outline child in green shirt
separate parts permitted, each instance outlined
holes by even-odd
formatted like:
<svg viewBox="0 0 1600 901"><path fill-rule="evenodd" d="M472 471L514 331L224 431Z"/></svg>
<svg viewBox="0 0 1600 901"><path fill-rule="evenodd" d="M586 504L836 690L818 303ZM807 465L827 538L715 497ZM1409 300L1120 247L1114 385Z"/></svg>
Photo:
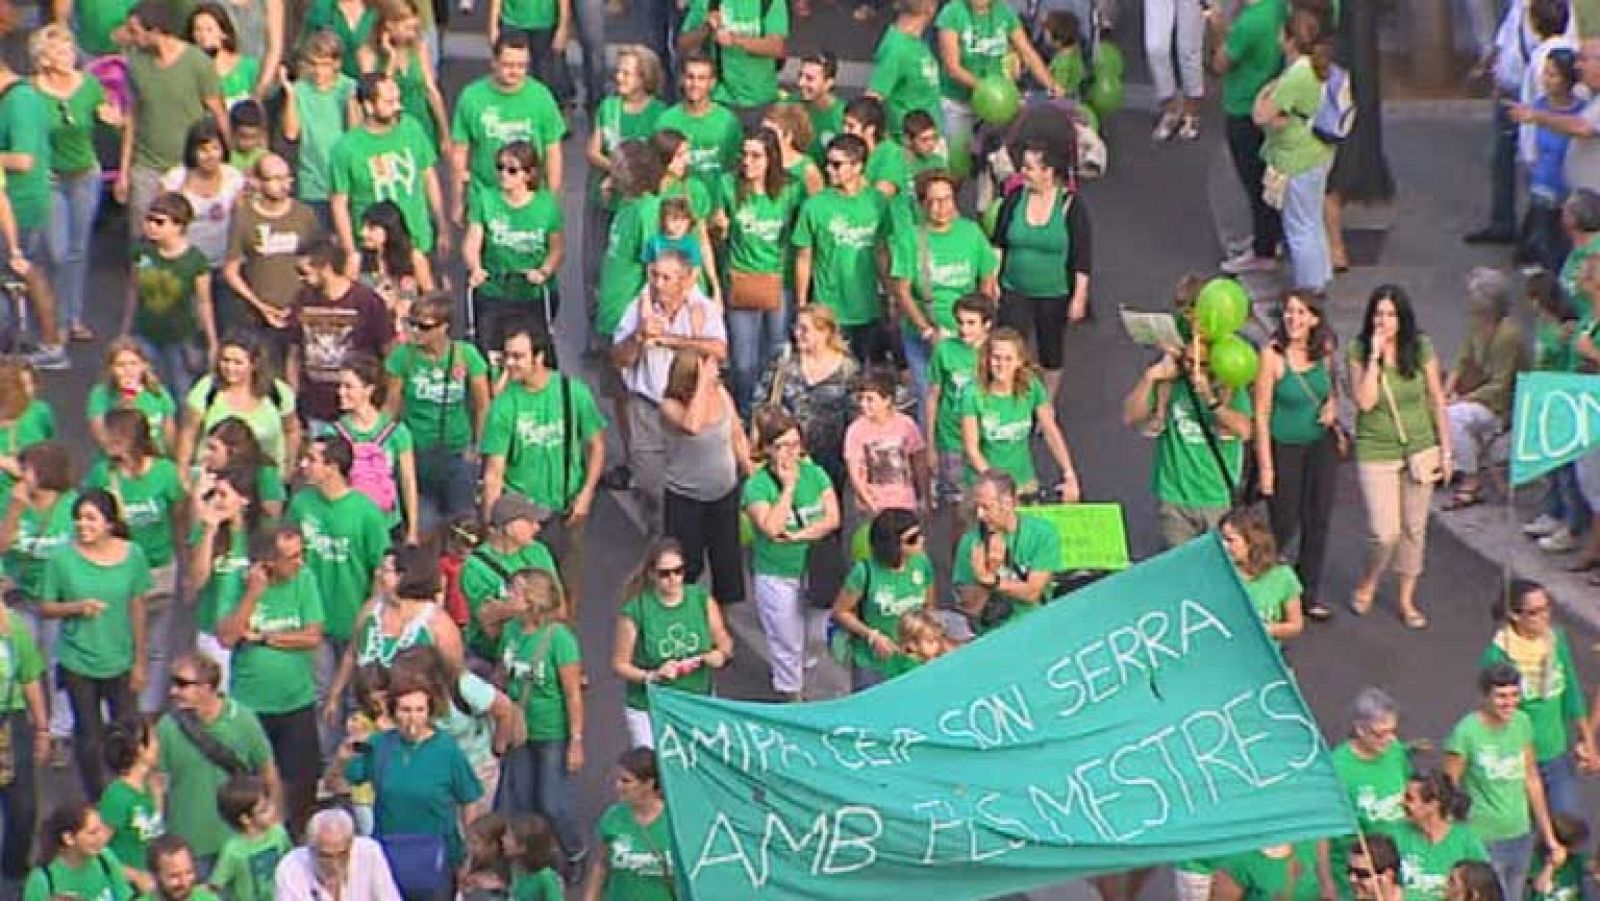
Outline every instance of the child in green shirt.
<svg viewBox="0 0 1600 901"><path fill-rule="evenodd" d="M556 845L554 833L547 820L535 814L519 814L510 818L504 841L504 852L511 866L511 901L561 901L564 897L561 880L555 869Z"/></svg>
<svg viewBox="0 0 1600 901"><path fill-rule="evenodd" d="M953 309L958 331L956 336L943 338L935 347L928 368L925 421L928 432L927 443L935 453L934 492L935 504L960 501L964 461L961 430L960 397L976 373L978 348L986 342L995 316L995 304L984 295L973 294L958 299Z"/></svg>
<svg viewBox="0 0 1600 901"><path fill-rule="evenodd" d="M222 820L238 830L224 842L209 880L210 885L234 901L268 901L273 897L275 874L279 861L293 849L286 831L277 820L277 810L264 781L258 776L247 774L233 777L218 791L217 804Z"/></svg>
<svg viewBox="0 0 1600 901"><path fill-rule="evenodd" d="M957 645L948 635L943 623L934 612L923 609L910 611L901 616L898 627L899 651L887 661L886 674L889 679L900 676L955 649Z"/></svg>
<svg viewBox="0 0 1600 901"><path fill-rule="evenodd" d="M507 820L502 814L487 813L472 821L465 829L467 856L461 880L461 890L464 897L475 897L477 892L486 897L506 898L510 889L511 879L505 848L507 837Z"/></svg>
<svg viewBox="0 0 1600 901"><path fill-rule="evenodd" d="M1061 10L1048 13L1043 22L1046 42L1051 53L1049 68L1052 79L1071 97L1079 97L1088 76L1082 43L1082 23L1076 14L1070 11Z"/></svg>
<svg viewBox="0 0 1600 901"><path fill-rule="evenodd" d="M151 875L144 870L150 842L165 833L160 793L152 783L151 777L159 763L160 747L150 721L136 717L113 724L107 731L103 750L107 767L118 776L102 792L96 805L111 836L107 846L122 864L122 871L129 883L135 886L151 885Z"/></svg>
<svg viewBox="0 0 1600 901"><path fill-rule="evenodd" d="M1552 826L1558 841L1568 852L1564 863L1558 867L1543 848L1536 847L1527 897L1530 901L1581 901L1585 897L1584 886L1589 858L1581 851L1589 842L1589 826L1582 818L1563 813L1552 813Z"/></svg>

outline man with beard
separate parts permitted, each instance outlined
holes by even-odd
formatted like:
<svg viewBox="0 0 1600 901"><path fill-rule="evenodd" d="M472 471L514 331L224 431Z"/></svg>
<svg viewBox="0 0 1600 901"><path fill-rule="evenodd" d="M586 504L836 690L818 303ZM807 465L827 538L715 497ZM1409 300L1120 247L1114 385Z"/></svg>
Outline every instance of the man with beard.
<svg viewBox="0 0 1600 901"><path fill-rule="evenodd" d="M329 238L322 238L301 250L296 263L302 287L287 311L286 326L290 337L286 379L296 392L299 408L312 423L333 423L340 415L337 389L340 372L353 354L362 353L383 359L394 334L392 318L381 297L368 286L353 280L346 270L345 257L355 256Z"/></svg>
<svg viewBox="0 0 1600 901"><path fill-rule="evenodd" d="M169 832L153 840L148 849L148 866L155 883L155 889L144 897L147 901L220 901L216 893L206 886L199 884L199 876L192 851L182 836Z"/></svg>
<svg viewBox="0 0 1600 901"><path fill-rule="evenodd" d="M331 180L330 205L335 231L349 258L346 270L353 278L360 268L354 228L369 206L386 199L398 206L417 249L428 254L438 247L441 256L448 254L448 235L440 185L434 166L438 159L437 149L419 123L403 115L400 88L390 75L379 72L363 74L355 93L365 121L345 135L333 146L330 162Z"/></svg>
<svg viewBox="0 0 1600 901"><path fill-rule="evenodd" d="M293 173L287 161L277 154L268 153L254 167L257 189L235 212L223 274L236 300L222 318L229 326L243 327L259 335L271 350L275 365L281 366L286 359L289 341L288 310L301 286L295 264L301 251L321 233L312 207L293 197Z"/></svg>

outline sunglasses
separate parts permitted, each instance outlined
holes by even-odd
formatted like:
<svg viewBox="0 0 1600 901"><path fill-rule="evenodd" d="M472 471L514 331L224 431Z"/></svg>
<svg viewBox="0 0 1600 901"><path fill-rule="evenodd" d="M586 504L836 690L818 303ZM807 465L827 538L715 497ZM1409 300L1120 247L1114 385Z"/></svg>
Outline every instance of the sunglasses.
<svg viewBox="0 0 1600 901"><path fill-rule="evenodd" d="M676 567L660 567L655 570L655 575L659 578L672 578L684 576L686 570L684 565L680 565Z"/></svg>
<svg viewBox="0 0 1600 901"><path fill-rule="evenodd" d="M499 164L497 167L498 171L503 174L520 174L526 171L523 167L516 165Z"/></svg>
<svg viewBox="0 0 1600 901"><path fill-rule="evenodd" d="M197 686L202 684L202 680L181 677L173 674L170 679L170 688L175 689L182 689Z"/></svg>
<svg viewBox="0 0 1600 901"><path fill-rule="evenodd" d="M410 327L417 330L431 330L439 327L444 324L442 320L430 320L411 318L406 321Z"/></svg>
<svg viewBox="0 0 1600 901"><path fill-rule="evenodd" d="M825 160L825 167L831 169L835 169L850 165L853 161L846 159L840 159L834 158Z"/></svg>
<svg viewBox="0 0 1600 901"><path fill-rule="evenodd" d="M1372 870L1368 868L1349 867L1346 872L1348 877L1355 880L1368 880L1373 878L1374 874Z"/></svg>

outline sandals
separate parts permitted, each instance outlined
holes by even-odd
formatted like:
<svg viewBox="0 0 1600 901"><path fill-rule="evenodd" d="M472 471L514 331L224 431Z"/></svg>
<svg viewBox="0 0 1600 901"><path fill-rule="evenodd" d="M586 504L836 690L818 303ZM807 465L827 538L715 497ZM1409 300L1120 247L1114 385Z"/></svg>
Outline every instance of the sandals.
<svg viewBox="0 0 1600 901"><path fill-rule="evenodd" d="M1353 592L1349 606L1352 613L1357 616L1366 616L1371 610L1375 602L1375 593L1371 593L1364 596L1359 592Z"/></svg>
<svg viewBox="0 0 1600 901"><path fill-rule="evenodd" d="M1483 503L1484 498L1480 487L1467 487L1463 485L1456 488L1441 508L1446 511L1453 511L1463 509Z"/></svg>
<svg viewBox="0 0 1600 901"><path fill-rule="evenodd" d="M1305 606L1305 615L1315 621L1326 621L1332 618L1333 614L1333 610L1327 605L1319 601L1309 601Z"/></svg>
<svg viewBox="0 0 1600 901"><path fill-rule="evenodd" d="M69 340L79 343L87 343L96 340L96 334L88 325L81 323L75 323L68 329L68 336Z"/></svg>
<svg viewBox="0 0 1600 901"><path fill-rule="evenodd" d="M1413 630L1423 630L1427 628L1428 622L1426 616L1417 610L1406 611L1402 615L1402 619L1406 627Z"/></svg>

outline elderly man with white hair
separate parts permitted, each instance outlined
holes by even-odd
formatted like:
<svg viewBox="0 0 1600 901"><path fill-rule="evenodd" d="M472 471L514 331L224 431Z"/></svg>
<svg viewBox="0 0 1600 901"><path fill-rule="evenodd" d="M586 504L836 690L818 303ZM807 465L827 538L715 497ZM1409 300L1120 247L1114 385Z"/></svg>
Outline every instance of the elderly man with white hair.
<svg viewBox="0 0 1600 901"><path fill-rule="evenodd" d="M1481 266L1469 272L1466 283L1469 331L1445 384L1446 413L1459 479L1446 509L1456 509L1480 502L1482 489L1479 473L1483 453L1504 429L1509 416L1516 373L1527 366L1522 330L1510 317L1511 283L1505 272Z"/></svg>
<svg viewBox="0 0 1600 901"><path fill-rule="evenodd" d="M308 823L306 844L295 849L280 861L276 871L274 898L278 901L400 901L401 897L381 847L374 839L355 835L355 822L349 813L340 809L326 809L315 814Z"/></svg>

